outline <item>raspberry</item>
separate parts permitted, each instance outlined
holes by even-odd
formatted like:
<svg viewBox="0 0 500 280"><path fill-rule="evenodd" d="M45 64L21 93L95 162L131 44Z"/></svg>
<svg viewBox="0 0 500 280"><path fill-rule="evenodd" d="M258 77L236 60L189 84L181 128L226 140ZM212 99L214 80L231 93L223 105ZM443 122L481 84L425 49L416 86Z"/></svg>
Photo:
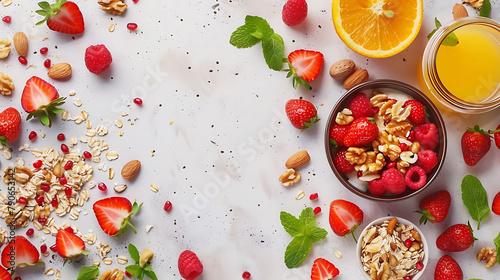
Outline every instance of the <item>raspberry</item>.
<svg viewBox="0 0 500 280"><path fill-rule="evenodd" d="M415 140L420 143L422 149L427 150L434 150L436 147L438 143L439 139L437 129L434 123L425 123L414 128L415 135Z"/></svg>
<svg viewBox="0 0 500 280"><path fill-rule="evenodd" d="M340 172L344 174L348 174L354 171L355 170L353 164L350 163L345 156L347 149L343 148L345 149L340 149L335 155L333 159L334 165L339 171Z"/></svg>
<svg viewBox="0 0 500 280"><path fill-rule="evenodd" d="M369 99L368 98L365 93L361 92L356 95L352 100L349 105L348 108L352 113L352 118L357 119L361 117L371 117L375 114L374 113L372 106Z"/></svg>
<svg viewBox="0 0 500 280"><path fill-rule="evenodd" d="M378 179L368 182L368 186L369 190L373 195L378 196L382 196L386 194L387 190L387 189L384 185L381 179Z"/></svg>
<svg viewBox="0 0 500 280"><path fill-rule="evenodd" d="M203 266L202 264L195 253L191 251L187 250L186 250L180 254L178 261L178 265L179 271L181 276L187 280L192 280L198 277L203 271Z"/></svg>
<svg viewBox="0 0 500 280"><path fill-rule="evenodd" d="M436 154L436 153L430 150L425 150L417 153L418 159L416 163L416 165L421 167L427 174L431 173L433 168L437 165L438 161Z"/></svg>
<svg viewBox="0 0 500 280"><path fill-rule="evenodd" d="M408 100L404 103L403 107L411 106L411 109L410 114L408 117L409 120L415 124L422 124L426 122L426 114L425 107L419 102L415 100Z"/></svg>
<svg viewBox="0 0 500 280"><path fill-rule="evenodd" d="M414 190L417 190L421 188L426 184L427 180L426 172L421 167L417 166L413 166L408 169L406 174L405 177L405 182L408 187Z"/></svg>
<svg viewBox="0 0 500 280"><path fill-rule="evenodd" d="M283 5L282 15L282 19L285 24L289 26L294 26L299 24L303 22L305 19L307 15L308 8L307 4L305 0L288 0L284 6Z"/></svg>
<svg viewBox="0 0 500 280"><path fill-rule="evenodd" d="M382 176L380 180L381 180L384 186L392 193L396 195L400 195L404 192L406 188L405 179L402 173L395 168L391 168L386 170L382 173Z"/></svg>
<svg viewBox="0 0 500 280"><path fill-rule="evenodd" d="M94 74L98 75L102 73L107 70L112 62L112 58L111 54L105 45L92 45L87 48L85 54L85 64L88 70Z"/></svg>
<svg viewBox="0 0 500 280"><path fill-rule="evenodd" d="M337 147L344 146L344 139L347 134L349 127L348 125L341 125L335 124L337 125L333 126L331 130L329 135L331 144Z"/></svg>

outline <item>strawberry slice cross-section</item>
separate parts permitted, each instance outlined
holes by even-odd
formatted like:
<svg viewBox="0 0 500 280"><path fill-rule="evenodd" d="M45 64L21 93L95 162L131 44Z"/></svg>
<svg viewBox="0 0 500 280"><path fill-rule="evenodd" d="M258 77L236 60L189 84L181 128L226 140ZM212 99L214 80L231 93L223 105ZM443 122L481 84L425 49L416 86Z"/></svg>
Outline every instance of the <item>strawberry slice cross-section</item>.
<svg viewBox="0 0 500 280"><path fill-rule="evenodd" d="M28 120L34 117L39 117L42 124L51 127L51 122L50 118L66 110L57 107L65 103L64 102L65 98L60 98L58 92L55 87L45 81L37 76L33 76L27 81L21 97L21 104L24 110L29 114L26 120Z"/></svg>
<svg viewBox="0 0 500 280"><path fill-rule="evenodd" d="M52 30L57 32L71 34L77 34L82 33L85 29L83 16L77 4L73 2L65 0L59 0L52 5L44 1L37 4L43 9L35 11L46 18L39 22L35 25L40 25L46 22L48 27Z"/></svg>
<svg viewBox="0 0 500 280"><path fill-rule="evenodd" d="M67 230L63 229L59 229L56 238L56 246L58 254L65 259L65 263L70 259L75 260L78 256L82 255L86 255L91 251L85 250L85 243L80 237L73 233Z"/></svg>
<svg viewBox="0 0 500 280"><path fill-rule="evenodd" d="M321 69L324 59L324 57L322 53L315 51L305 50L302 49L293 51L289 54L288 58L284 58L284 62L289 65L288 73L287 77L293 77L293 86L297 87L303 84L306 89L311 90L310 82L316 79Z"/></svg>
<svg viewBox="0 0 500 280"><path fill-rule="evenodd" d="M35 246L23 236L16 236L10 240L10 242L2 249L1 259L2 265L9 270L13 271L18 267L23 267L28 266L39 265L43 264L40 258L40 254Z"/></svg>
<svg viewBox="0 0 500 280"><path fill-rule="evenodd" d="M311 272L311 280L327 280L332 279L341 273L340 272L332 263L331 263L325 259L321 258L317 258L314 262Z"/></svg>
<svg viewBox="0 0 500 280"><path fill-rule="evenodd" d="M119 236L128 229L129 225L136 234L137 232L133 225L130 222L131 216L139 211L142 206L142 202L139 206L135 201L133 205L127 198L121 197L109 197L95 202L93 206L93 210L101 228L107 235L120 237Z"/></svg>

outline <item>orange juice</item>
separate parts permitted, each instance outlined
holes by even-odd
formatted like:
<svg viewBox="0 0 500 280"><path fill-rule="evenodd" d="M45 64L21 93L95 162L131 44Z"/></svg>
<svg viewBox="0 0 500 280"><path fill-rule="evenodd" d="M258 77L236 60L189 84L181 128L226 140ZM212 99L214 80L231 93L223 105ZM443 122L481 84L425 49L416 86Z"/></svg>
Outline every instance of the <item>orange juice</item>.
<svg viewBox="0 0 500 280"><path fill-rule="evenodd" d="M500 37L497 32L492 32L491 29L480 25L472 25L468 26L464 26L453 31L457 37L459 42L456 46L450 46L440 45L436 57L436 67L439 78L448 91L456 97L469 102L485 102L494 97L493 95L497 90L500 84Z"/></svg>

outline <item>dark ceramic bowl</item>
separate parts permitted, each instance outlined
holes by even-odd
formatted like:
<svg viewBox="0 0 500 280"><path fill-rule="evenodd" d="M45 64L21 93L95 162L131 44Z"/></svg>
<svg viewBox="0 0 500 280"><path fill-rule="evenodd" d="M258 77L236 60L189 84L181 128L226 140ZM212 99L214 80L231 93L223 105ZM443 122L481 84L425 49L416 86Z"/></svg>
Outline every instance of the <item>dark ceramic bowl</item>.
<svg viewBox="0 0 500 280"><path fill-rule="evenodd" d="M325 144L327 159L333 171L341 183L348 189L355 194L364 198L379 201L393 201L405 199L415 195L428 187L437 176L444 162L447 146L447 136L444 122L437 108L427 96L417 89L407 84L393 80L377 80L361 84L351 89L342 96L330 113L327 123L325 134ZM368 191L367 183L361 181L354 177L339 172L333 163L333 158L337 151L337 148L330 144L329 134L331 129L336 123L335 121L337 113L348 107L353 97L360 92L364 92L369 96L372 90L376 90L384 92L384 88L387 91L398 91L420 102L426 107L428 115L428 122L432 122L436 125L439 136L439 143L435 150L438 161L437 165L430 174L427 174L427 183L421 188L414 191L407 187L406 191L399 195L395 195L375 196Z"/></svg>

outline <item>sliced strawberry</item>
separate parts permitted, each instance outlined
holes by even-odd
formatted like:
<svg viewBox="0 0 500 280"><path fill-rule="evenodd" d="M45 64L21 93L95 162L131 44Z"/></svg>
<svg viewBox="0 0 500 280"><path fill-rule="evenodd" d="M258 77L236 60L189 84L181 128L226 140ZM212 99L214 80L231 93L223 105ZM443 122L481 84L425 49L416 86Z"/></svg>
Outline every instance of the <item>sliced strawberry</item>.
<svg viewBox="0 0 500 280"><path fill-rule="evenodd" d="M330 211L329 222L332 229L334 233L340 236L345 236L351 232L355 240L354 232L359 225L363 222L363 211L355 204L351 202L344 200L338 200L331 201L330 207Z"/></svg>
<svg viewBox="0 0 500 280"><path fill-rule="evenodd" d="M9 142L15 141L19 137L21 130L21 117L17 109L13 108L14 107L9 107L0 113L0 143L5 146Z"/></svg>
<svg viewBox="0 0 500 280"><path fill-rule="evenodd" d="M40 117L42 124L50 127L51 125L50 117L63 112L65 110L56 107L64 104L64 98L60 98L57 90L53 86L37 76L33 76L27 81L21 97L21 104L24 110L29 113L27 120L28 120L34 117Z"/></svg>
<svg viewBox="0 0 500 280"><path fill-rule="evenodd" d="M51 5L47 2L41 2L37 4L43 9L35 12L46 17L41 21L35 25L40 25L46 21L49 29L62 33L73 34L78 34L83 32L85 28L83 16L78 6L73 2L65 0L58 0L57 2Z"/></svg>
<svg viewBox="0 0 500 280"><path fill-rule="evenodd" d="M314 262L311 272L311 280L328 280L333 278L339 275L340 271L331 263L325 259L321 258L317 258Z"/></svg>
<svg viewBox="0 0 500 280"><path fill-rule="evenodd" d="M78 236L73 233L63 229L59 229L56 238L56 246L58 254L62 257L68 259L74 259L80 255L86 255L90 252L85 249L85 244L83 240Z"/></svg>
<svg viewBox="0 0 500 280"><path fill-rule="evenodd" d="M44 263L40 260L40 255L36 247L31 243L23 236L15 236L2 251L1 260L4 267L8 269L14 269L18 267L30 266L42 264Z"/></svg>
<svg viewBox="0 0 500 280"><path fill-rule="evenodd" d="M126 231L128 224L133 229L134 233L138 233L129 221L131 216L137 212L142 206L142 202L139 206L136 202L132 205L130 201L123 197L110 197L98 201L94 203L93 208L96 217L101 228L107 235L119 237L122 233Z"/></svg>
<svg viewBox="0 0 500 280"><path fill-rule="evenodd" d="M293 76L293 86L296 87L303 85L309 90L312 89L308 82L315 80L319 73L321 69L324 59L324 57L322 53L314 51L300 49L296 50L289 54L288 58L289 70L287 77Z"/></svg>
<svg viewBox="0 0 500 280"><path fill-rule="evenodd" d="M4 268L0 266L0 280L12 280L12 277L10 273Z"/></svg>

